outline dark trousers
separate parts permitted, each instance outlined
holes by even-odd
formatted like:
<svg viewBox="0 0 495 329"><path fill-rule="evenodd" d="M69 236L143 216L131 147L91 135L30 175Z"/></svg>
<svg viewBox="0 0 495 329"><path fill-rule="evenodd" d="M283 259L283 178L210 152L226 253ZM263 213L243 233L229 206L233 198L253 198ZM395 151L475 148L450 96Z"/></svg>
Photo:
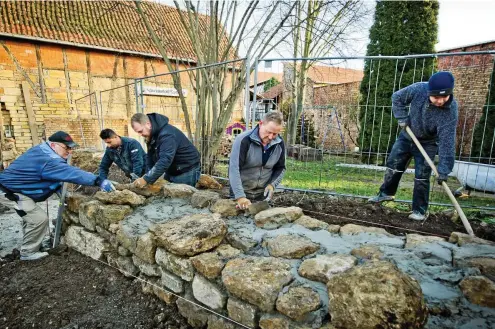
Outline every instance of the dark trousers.
<svg viewBox="0 0 495 329"><path fill-rule="evenodd" d="M199 164L198 166L185 173L175 176L168 175L167 173L164 174L164 178L168 181L172 183L181 184L186 184L195 187L201 175L201 168Z"/></svg>
<svg viewBox="0 0 495 329"><path fill-rule="evenodd" d="M396 194L399 183L403 173L406 169L411 159L414 158L415 164L415 174L412 209L424 215L428 208L430 184L430 178L432 170L413 141L405 137L402 131L393 147L386 164L387 170L384 178L384 182L380 188L380 192L392 196ZM435 141L420 142L429 157L433 159L437 152L438 145Z"/></svg>
<svg viewBox="0 0 495 329"><path fill-rule="evenodd" d="M254 191L244 191L247 199L248 199L251 201L262 201L266 198L264 195L264 189L258 189ZM235 197L232 189L230 186L229 191L230 195L229 195L231 199L235 199Z"/></svg>

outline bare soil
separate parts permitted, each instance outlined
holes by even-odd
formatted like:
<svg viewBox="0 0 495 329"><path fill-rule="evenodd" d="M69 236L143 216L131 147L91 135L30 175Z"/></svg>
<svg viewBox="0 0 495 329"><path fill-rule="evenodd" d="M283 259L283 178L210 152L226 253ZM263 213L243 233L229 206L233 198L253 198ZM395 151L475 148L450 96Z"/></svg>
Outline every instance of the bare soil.
<svg viewBox="0 0 495 329"><path fill-rule="evenodd" d="M412 221L407 218L410 213L401 211L381 205L368 204L365 200L359 200L343 198L338 198L330 196L297 192L286 192L275 195L273 202L275 206L297 206L303 209L304 213L311 217L319 219L328 223L341 225L352 224L381 227L385 229L392 234L401 235L414 232L408 230L420 231L426 234L437 235L449 237L452 232L466 232L460 219L454 222L451 218L450 214L444 212L432 213L426 221ZM495 241L495 226L475 219L470 219L470 223L476 236L480 238Z"/></svg>
<svg viewBox="0 0 495 329"><path fill-rule="evenodd" d="M168 305L153 296L142 294L140 281L126 278L116 270L106 265L60 246L57 250L52 251L52 255L36 261L23 261L15 260L17 251L0 263L0 328L18 329L29 328L93 329L98 328L112 329L135 328L146 329L159 328L182 329L191 328L178 312L175 305Z"/></svg>

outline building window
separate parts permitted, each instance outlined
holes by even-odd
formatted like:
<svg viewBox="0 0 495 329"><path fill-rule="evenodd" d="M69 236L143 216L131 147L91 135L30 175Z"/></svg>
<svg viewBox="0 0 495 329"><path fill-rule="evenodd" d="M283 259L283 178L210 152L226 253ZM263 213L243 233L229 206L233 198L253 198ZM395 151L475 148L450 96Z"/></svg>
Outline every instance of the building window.
<svg viewBox="0 0 495 329"><path fill-rule="evenodd" d="M2 118L3 124L3 131L4 137L9 138L14 138L14 132L13 127L11 124L10 112L7 110L4 102L1 102L0 105Z"/></svg>
<svg viewBox="0 0 495 329"><path fill-rule="evenodd" d="M5 125L3 126L4 132L4 136L7 138L14 138L14 135L13 126L9 125Z"/></svg>
<svg viewBox="0 0 495 329"><path fill-rule="evenodd" d="M233 128L232 131L232 135L235 137L243 132L244 131L240 128Z"/></svg>

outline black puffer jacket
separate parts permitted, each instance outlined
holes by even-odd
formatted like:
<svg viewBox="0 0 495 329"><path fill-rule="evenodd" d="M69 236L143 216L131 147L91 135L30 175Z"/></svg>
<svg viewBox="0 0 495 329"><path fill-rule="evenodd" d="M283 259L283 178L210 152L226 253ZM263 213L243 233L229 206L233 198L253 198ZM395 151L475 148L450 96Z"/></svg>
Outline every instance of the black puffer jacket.
<svg viewBox="0 0 495 329"><path fill-rule="evenodd" d="M151 138L147 145L147 172L144 176L145 181L150 184L155 182L159 177L165 173L171 176L177 176L193 169L200 165L200 156L198 151L185 135L178 129L168 123L169 121L168 117L155 113L147 114L151 124Z"/></svg>

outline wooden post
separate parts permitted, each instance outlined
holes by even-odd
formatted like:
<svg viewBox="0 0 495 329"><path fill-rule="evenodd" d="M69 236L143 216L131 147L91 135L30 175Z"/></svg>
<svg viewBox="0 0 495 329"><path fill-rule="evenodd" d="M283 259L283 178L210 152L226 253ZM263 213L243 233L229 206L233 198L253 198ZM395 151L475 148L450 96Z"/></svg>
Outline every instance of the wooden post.
<svg viewBox="0 0 495 329"><path fill-rule="evenodd" d="M446 182L442 182L442 186L446 192L454 206L459 215L464 226L467 232L470 236L474 236L474 233L470 224L468 220L460 206L451 191ZM439 174L436 167L431 159L427 154L422 146L412 131L407 125L406 127L406 131L413 140L417 147L420 151L427 162L430 166L434 173L438 178Z"/></svg>
<svg viewBox="0 0 495 329"><path fill-rule="evenodd" d="M33 146L39 144L38 130L37 128L35 115L32 106L30 97L29 88L28 82L24 81L22 83L22 89L25 102L28 119L30 130L32 136L32 140Z"/></svg>
<svg viewBox="0 0 495 329"><path fill-rule="evenodd" d="M3 166L3 156L4 138L4 127L3 114L3 110L4 109L0 108L0 169L4 169Z"/></svg>

